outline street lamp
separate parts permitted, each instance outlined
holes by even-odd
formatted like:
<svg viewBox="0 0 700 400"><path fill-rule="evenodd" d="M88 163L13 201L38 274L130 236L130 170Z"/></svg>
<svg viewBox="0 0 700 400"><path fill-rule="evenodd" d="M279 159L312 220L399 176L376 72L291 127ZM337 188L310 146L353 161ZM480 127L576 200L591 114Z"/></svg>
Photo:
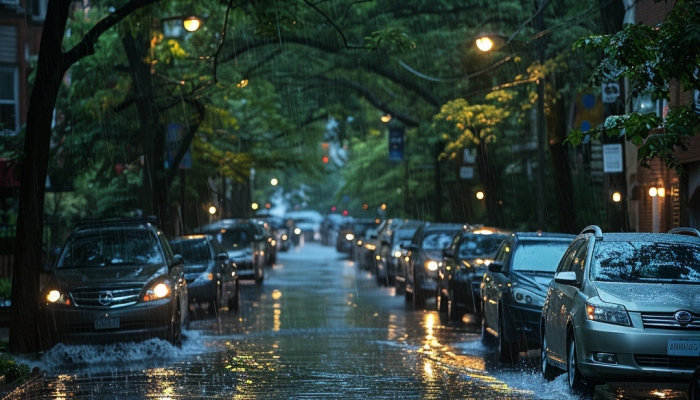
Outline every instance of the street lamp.
<svg viewBox="0 0 700 400"><path fill-rule="evenodd" d="M183 28L189 32L194 32L199 29L200 26L202 21L198 18L194 16L190 16L184 19L183 20Z"/></svg>
<svg viewBox="0 0 700 400"><path fill-rule="evenodd" d="M270 182L270 183L272 186L276 186L278 184L278 180L276 178L272 178Z"/></svg>
<svg viewBox="0 0 700 400"><path fill-rule="evenodd" d="M493 46L493 42L490 38L486 36L484 36L477 38L476 43L476 44L480 51L486 52L491 50Z"/></svg>

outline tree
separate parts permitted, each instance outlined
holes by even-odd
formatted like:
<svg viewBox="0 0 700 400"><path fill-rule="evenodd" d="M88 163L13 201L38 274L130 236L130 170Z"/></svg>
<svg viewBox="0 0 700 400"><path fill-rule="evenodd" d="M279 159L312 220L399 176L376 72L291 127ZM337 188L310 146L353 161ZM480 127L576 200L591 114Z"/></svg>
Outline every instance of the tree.
<svg viewBox="0 0 700 400"><path fill-rule="evenodd" d="M678 0L664 21L657 27L642 25L626 25L622 31L614 34L586 36L574 43L574 49L582 48L602 55L601 60L591 79L591 83L614 82L626 77L630 83L630 100L649 94L653 100L670 100L671 85L676 83L685 91L700 91L700 75L698 71L700 56L696 50L700 45L700 0ZM671 108L665 116L636 112L608 117L603 125L597 128L596 134L604 133L612 137L624 136L638 148L638 158L641 165L647 168L655 157L663 160L669 168L674 168L680 175L685 172L676 155L676 149L687 150L688 138L695 135L700 124L700 105L692 98L684 104ZM574 146L581 143L584 135L581 131L572 131L569 140Z"/></svg>

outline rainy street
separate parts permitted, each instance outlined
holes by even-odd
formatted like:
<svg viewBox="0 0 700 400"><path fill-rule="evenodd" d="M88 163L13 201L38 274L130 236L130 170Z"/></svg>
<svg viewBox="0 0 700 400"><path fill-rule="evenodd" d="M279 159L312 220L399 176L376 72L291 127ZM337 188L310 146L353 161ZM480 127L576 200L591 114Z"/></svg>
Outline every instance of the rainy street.
<svg viewBox="0 0 700 400"><path fill-rule="evenodd" d="M236 312L222 311L218 317L203 317L192 322L181 350L159 340L135 344L99 346L58 346L39 359L26 362L43 370L44 379L35 381L8 398L99 399L296 398L538 398L579 399L568 388L563 375L552 382L545 382L535 365L539 361L535 351L527 357L522 353L520 366L505 368L498 365L495 352L481 345L480 330L476 324L452 324L440 320L436 311L417 311L391 288L379 287L373 275L359 269L333 248L314 243L308 243L279 255L278 263L268 271L260 289L250 282L242 285L240 310ZM685 387L635 386L613 388L601 385L597 390L595 398L653 398L686 399Z"/></svg>

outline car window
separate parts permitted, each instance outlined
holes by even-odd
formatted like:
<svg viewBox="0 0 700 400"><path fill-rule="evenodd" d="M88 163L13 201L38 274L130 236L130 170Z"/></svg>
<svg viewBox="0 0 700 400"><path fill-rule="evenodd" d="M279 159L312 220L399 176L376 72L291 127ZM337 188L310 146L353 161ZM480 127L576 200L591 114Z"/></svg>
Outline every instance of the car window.
<svg viewBox="0 0 700 400"><path fill-rule="evenodd" d="M511 261L509 269L515 271L526 271L549 272L554 273L570 243L565 241L556 241L534 240L532 241L520 241Z"/></svg>
<svg viewBox="0 0 700 400"><path fill-rule="evenodd" d="M580 248L586 243L587 243L587 239L580 239L573 242L565 252L565 253L561 259L559 265L556 270L556 272L562 272L571 271L573 267L574 263L577 258L577 253Z"/></svg>
<svg viewBox="0 0 700 400"><path fill-rule="evenodd" d="M240 227L241 228L236 228L226 229L222 230L216 234L217 240L221 243L224 248L229 250L234 248L238 248L247 246L251 244L253 239L253 234L252 230Z"/></svg>
<svg viewBox="0 0 700 400"><path fill-rule="evenodd" d="M497 251L495 256L494 259L495 261L499 261L505 264L506 262L506 258L510 255L510 251L512 247L512 241L513 243L512 237L510 238L506 238Z"/></svg>
<svg viewBox="0 0 700 400"><path fill-rule="evenodd" d="M490 235L472 234L464 235L464 240L460 245L458 254L460 258L467 259L493 256L498 249L500 245L506 237L506 235L498 235L494 234Z"/></svg>
<svg viewBox="0 0 700 400"><path fill-rule="evenodd" d="M641 282L664 283L700 283L700 247L694 244L682 243L640 242L597 242L593 251L590 280L612 282Z"/></svg>
<svg viewBox="0 0 700 400"><path fill-rule="evenodd" d="M422 248L425 250L441 250L448 246L451 242L454 236L454 232L437 232L428 234L423 240L422 243Z"/></svg>
<svg viewBox="0 0 700 400"><path fill-rule="evenodd" d="M77 235L70 238L57 264L57 268L82 268L125 265L144 265L163 264L164 260L159 241L151 232L143 230L112 230L108 231L98 231Z"/></svg>

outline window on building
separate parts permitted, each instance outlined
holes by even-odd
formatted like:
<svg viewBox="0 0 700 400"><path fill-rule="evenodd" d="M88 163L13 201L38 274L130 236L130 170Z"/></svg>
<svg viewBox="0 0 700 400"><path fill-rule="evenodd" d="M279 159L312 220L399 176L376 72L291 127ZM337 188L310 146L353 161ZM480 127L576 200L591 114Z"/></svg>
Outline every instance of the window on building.
<svg viewBox="0 0 700 400"><path fill-rule="evenodd" d="M15 134L19 131L18 92L18 73L17 68L0 67L0 131L4 134Z"/></svg>
<svg viewBox="0 0 700 400"><path fill-rule="evenodd" d="M653 100L651 94L652 93L645 93L633 99L633 111L638 112L642 114L646 114L653 113L660 117L665 117L667 110L667 100Z"/></svg>

